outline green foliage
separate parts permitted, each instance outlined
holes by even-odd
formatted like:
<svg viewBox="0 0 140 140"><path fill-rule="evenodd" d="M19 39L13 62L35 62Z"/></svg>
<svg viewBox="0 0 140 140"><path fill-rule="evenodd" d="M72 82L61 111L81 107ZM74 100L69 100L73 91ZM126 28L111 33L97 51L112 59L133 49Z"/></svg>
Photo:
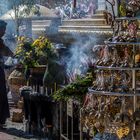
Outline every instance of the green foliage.
<svg viewBox="0 0 140 140"><path fill-rule="evenodd" d="M61 101L59 100L64 100L66 101L71 98L81 101L82 101L83 97L85 96L88 90L88 86L89 88L92 84L93 78L91 74L87 75L86 77L82 77L75 80L77 81L74 82L69 84L63 88L62 88L57 91L52 95L54 99L54 100Z"/></svg>

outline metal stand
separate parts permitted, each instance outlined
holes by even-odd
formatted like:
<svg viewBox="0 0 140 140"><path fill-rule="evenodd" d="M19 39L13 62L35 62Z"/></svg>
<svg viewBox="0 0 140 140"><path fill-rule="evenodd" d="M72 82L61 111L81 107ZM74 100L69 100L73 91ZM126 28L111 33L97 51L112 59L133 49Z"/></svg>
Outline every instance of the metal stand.
<svg viewBox="0 0 140 140"><path fill-rule="evenodd" d="M77 140L73 137L79 135L79 133L75 133L74 130L74 121L73 106L73 100L69 100L67 103L66 102L64 106L63 104L65 103L61 102L60 103L60 140ZM62 111L65 110L64 112ZM64 123L65 120L65 125Z"/></svg>
<svg viewBox="0 0 140 140"><path fill-rule="evenodd" d="M136 70L132 70L132 89L134 90L134 94L136 94ZM133 110L135 113L137 106L137 96L134 96L133 99ZM137 46L133 45L133 67L135 64L135 60L136 48L135 47ZM136 128L135 123L134 121L133 128L134 133L135 132ZM134 136L134 135L133 133L132 139L133 137L133 140L136 140Z"/></svg>
<svg viewBox="0 0 140 140"><path fill-rule="evenodd" d="M137 98L140 96L139 92L140 94L139 88L137 86L136 80L136 75L137 71L140 71L140 67L135 67L135 61L136 51L136 47L140 47L140 42L134 43L129 43L125 42L123 45L128 45L133 46L133 50L132 48L133 54L132 58L133 60L133 66L131 67L113 67L109 66L111 67L105 66L99 66L95 67L98 69L105 70L119 71L117 70L124 71L131 71L132 77L132 83L130 88L131 90L127 93L128 92L121 94L123 93L115 92L105 91L101 91L95 90L91 88L88 89L89 93L91 93L96 96L117 96L115 97L119 96L124 99L122 105L126 104L125 103L125 98L130 97L132 97L132 101L133 101L132 107L133 113L135 112L138 107L138 102ZM132 129L133 131L132 136L132 140L137 140L135 135L136 131L136 125L135 120L132 124ZM82 114L82 109L81 107L80 114L80 140L83 140L82 131L82 126L81 122ZM115 43L112 45L122 45L121 43ZM125 110L124 108L126 107L122 107L121 113Z"/></svg>

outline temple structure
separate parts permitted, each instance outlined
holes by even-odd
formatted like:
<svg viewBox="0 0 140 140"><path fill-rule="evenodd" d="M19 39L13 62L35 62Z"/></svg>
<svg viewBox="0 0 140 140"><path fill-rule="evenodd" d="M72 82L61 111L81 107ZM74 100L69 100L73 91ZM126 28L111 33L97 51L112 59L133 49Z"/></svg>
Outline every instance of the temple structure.
<svg viewBox="0 0 140 140"><path fill-rule="evenodd" d="M62 20L62 24L59 28L59 32L64 34L68 36L69 36L74 33L83 36L88 36L89 34L95 36L99 38L105 36L107 37L113 34L112 33L111 25L108 24L105 16L105 12L109 12L107 10L107 5L110 9L110 11L112 10L110 6L106 1L107 0L98 0L97 4L97 8L95 14L91 16L93 17L88 18L74 19L66 19ZM72 39L68 38L71 40L74 40ZM72 38L74 37L72 36L71 36Z"/></svg>

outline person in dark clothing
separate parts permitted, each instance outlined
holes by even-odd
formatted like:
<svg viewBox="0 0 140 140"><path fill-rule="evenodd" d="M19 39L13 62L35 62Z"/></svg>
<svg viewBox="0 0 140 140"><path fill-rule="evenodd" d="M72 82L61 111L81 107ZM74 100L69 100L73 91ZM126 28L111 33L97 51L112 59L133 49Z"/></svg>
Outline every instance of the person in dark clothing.
<svg viewBox="0 0 140 140"><path fill-rule="evenodd" d="M3 57L6 56L12 56L13 54L11 50L6 46L5 45L2 39L2 38L5 33L7 23L5 21L1 20L0 21L0 129L4 127L3 126L5 123L7 118L10 117L9 108L7 96L6 83L4 69L4 61Z"/></svg>

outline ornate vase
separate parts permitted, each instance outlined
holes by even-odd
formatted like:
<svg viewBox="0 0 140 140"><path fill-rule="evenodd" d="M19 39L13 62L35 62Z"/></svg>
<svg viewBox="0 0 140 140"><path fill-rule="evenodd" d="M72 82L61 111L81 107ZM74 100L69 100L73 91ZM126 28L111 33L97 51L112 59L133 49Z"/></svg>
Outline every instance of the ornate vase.
<svg viewBox="0 0 140 140"><path fill-rule="evenodd" d="M25 70L21 69L17 69L13 70L11 74L10 74L8 79L8 83L12 96L13 101L16 103L17 103L20 97L19 92L19 88L26 85L26 82L23 72Z"/></svg>

